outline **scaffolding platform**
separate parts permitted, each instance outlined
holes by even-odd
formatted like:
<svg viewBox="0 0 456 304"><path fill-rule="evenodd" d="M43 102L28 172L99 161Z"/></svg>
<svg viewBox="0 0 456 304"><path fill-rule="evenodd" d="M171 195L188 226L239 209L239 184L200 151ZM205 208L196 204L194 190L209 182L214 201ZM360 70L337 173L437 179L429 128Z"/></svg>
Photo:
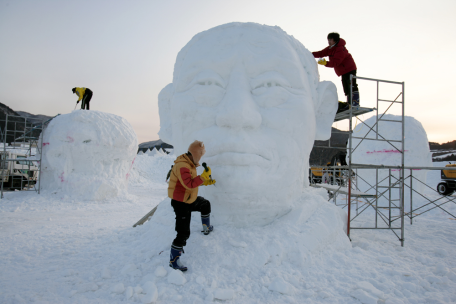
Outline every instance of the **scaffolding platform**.
<svg viewBox="0 0 456 304"><path fill-rule="evenodd" d="M352 110L352 117L353 117L371 112L375 110L375 108L367 108L359 107L358 109L354 110ZM350 118L350 110L347 110L336 114L334 121L336 122L339 121Z"/></svg>
<svg viewBox="0 0 456 304"><path fill-rule="evenodd" d="M329 191L336 192L340 194L347 194L348 196L348 188L335 185L325 184L311 184L311 186L319 188L323 188ZM354 190L352 188L351 193L351 197L371 198L375 198L377 196L373 194L364 193L360 191Z"/></svg>

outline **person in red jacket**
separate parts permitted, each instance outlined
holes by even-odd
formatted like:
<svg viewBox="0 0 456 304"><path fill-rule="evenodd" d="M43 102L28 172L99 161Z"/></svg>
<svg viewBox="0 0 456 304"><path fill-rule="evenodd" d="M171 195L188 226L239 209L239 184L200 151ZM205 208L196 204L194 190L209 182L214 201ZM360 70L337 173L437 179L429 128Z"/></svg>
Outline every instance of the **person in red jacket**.
<svg viewBox="0 0 456 304"><path fill-rule="evenodd" d="M342 76L342 83L345 95L347 96L347 110L349 107L348 105L350 100L349 96L350 92L350 75L356 76L357 68L352 56L345 47L346 43L344 39L341 39L338 33L332 32L334 33L329 33L327 37L329 46L318 52L311 52L315 58L321 58L318 62L318 64L323 65L329 68L334 68L335 72L338 76ZM352 83L352 93L353 107L359 107L359 92L355 77ZM327 61L322 57L329 57L329 61Z"/></svg>

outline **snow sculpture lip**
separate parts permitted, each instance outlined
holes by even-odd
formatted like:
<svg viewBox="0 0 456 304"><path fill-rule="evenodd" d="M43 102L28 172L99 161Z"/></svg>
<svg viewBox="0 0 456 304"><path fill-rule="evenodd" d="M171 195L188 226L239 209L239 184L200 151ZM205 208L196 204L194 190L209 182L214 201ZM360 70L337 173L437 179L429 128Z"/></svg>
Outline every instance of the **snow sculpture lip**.
<svg viewBox="0 0 456 304"><path fill-rule="evenodd" d="M205 160L211 165L242 165L246 166L251 165L266 165L272 160L272 156L269 156L257 149L248 145L240 145L237 143L226 142L222 144L214 147L209 146L210 150L205 156Z"/></svg>
<svg viewBox="0 0 456 304"><path fill-rule="evenodd" d="M217 165L224 166L222 165L233 166L239 165L244 166L259 165L263 166L268 164L269 160L262 156L257 154L247 153L233 152L227 151L222 153L206 158L206 161L211 164L217 166Z"/></svg>

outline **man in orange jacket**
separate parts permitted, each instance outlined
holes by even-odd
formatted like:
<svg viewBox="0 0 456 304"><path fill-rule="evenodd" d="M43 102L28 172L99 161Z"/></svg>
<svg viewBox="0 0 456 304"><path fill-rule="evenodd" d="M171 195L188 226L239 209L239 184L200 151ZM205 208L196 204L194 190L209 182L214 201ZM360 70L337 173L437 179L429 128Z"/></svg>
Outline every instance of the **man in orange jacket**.
<svg viewBox="0 0 456 304"><path fill-rule="evenodd" d="M188 269L182 264L179 259L190 233L191 212L196 211L201 212L201 217L204 235L208 235L214 229L210 222L210 218L211 206L209 201L198 195L198 187L202 185L206 186L215 184L215 180L212 180L210 167L199 176L197 176L196 166L198 168L200 159L205 153L205 148L203 143L199 141L195 141L188 147L188 152L177 157L171 170L169 185L168 190L168 195L171 199L171 204L176 215L176 221L175 228L177 235L171 246L170 260L169 265L175 269L185 271Z"/></svg>

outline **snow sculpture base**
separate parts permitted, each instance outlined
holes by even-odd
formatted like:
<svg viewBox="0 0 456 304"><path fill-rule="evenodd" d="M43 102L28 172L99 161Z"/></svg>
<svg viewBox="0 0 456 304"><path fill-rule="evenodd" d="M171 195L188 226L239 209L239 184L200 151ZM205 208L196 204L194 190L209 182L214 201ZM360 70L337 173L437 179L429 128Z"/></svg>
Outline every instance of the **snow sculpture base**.
<svg viewBox="0 0 456 304"><path fill-rule="evenodd" d="M137 137L132 127L124 118L111 114L95 111L88 111L76 110L71 113L58 116L51 121L44 132L43 146L41 186L44 191L61 192L70 197L87 200L101 200L115 197L127 190L128 175L136 155L138 144Z"/></svg>
<svg viewBox="0 0 456 304"><path fill-rule="evenodd" d="M325 190L309 188L295 201L291 210L286 215L274 219L271 224L264 226L236 227L232 225L221 225L219 221L219 213L211 213L211 223L214 227L214 231L206 237L201 232L201 221L199 212L192 213L191 230L191 235L185 248L185 253L181 258L184 264L189 267L190 281L200 276L207 277L207 273L214 273L227 272L230 276L234 273L244 274L246 280L250 282L257 282L262 279L264 274L271 271L281 276L294 271L302 272L312 263L312 259L322 252L331 252L352 248L345 231L347 220L347 215L343 210L328 202L323 198L327 195ZM152 257L148 263L152 265L165 265L169 258L170 244L177 234L174 230L174 221L175 215L169 199L165 199L159 205L153 217L143 227L144 231L141 235L141 240L137 240L137 244L150 244L143 248L136 248L138 252L148 252ZM147 241L154 239L153 243Z"/></svg>

